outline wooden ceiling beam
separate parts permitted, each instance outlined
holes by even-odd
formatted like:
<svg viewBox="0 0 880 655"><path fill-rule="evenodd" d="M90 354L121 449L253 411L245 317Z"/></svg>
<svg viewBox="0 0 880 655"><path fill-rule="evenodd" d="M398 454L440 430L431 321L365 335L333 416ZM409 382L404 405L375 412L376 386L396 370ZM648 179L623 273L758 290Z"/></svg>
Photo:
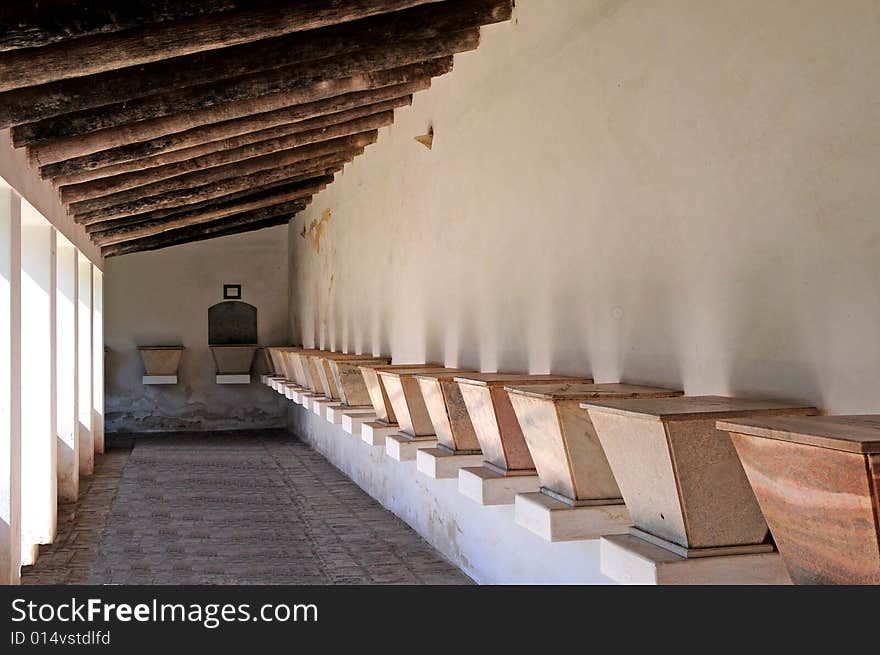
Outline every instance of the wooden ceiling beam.
<svg viewBox="0 0 880 655"><path fill-rule="evenodd" d="M125 30L114 33L89 36L36 48L0 53L0 91L42 84L62 79L87 76L121 68L136 66L174 57L261 40L290 33L314 29L408 8L437 0L312 0L307 2L260 3L257 7L190 18Z"/></svg>
<svg viewBox="0 0 880 655"><path fill-rule="evenodd" d="M226 104L202 110L133 123L117 128L112 128L74 137L67 137L29 148L28 152L32 165L41 166L110 149L166 137L197 128L211 126L267 112L288 109L292 106L337 98L340 102L347 95L400 85L417 83L452 71L453 59L449 56L426 62L334 80L273 94L252 100Z"/></svg>
<svg viewBox="0 0 880 655"><path fill-rule="evenodd" d="M175 139L176 143L167 150L151 155L112 162L109 150L101 153L107 163L103 166L94 166L97 157L93 155L48 165L40 169L40 177L52 179L56 186L73 184L181 161L219 150L235 148L247 144L287 134L295 134L331 127L349 121L411 105L412 95L403 95L379 102L302 120L296 120L263 127L267 120L256 117L251 121L257 129L241 133L242 125L235 127L229 126L230 135L219 139L200 139L185 147L178 147L183 139ZM211 135L211 130L204 130L205 137ZM247 119L230 122L244 123ZM412 85L404 85L409 89ZM391 89L400 87L387 87Z"/></svg>
<svg viewBox="0 0 880 655"><path fill-rule="evenodd" d="M367 49L384 48L403 41L435 40L456 32L509 19L511 9L511 0L448 0L442 3L423 6L340 25L183 57L178 57L131 69L122 69L83 78L76 78L0 93L0 128L46 119L62 115L133 100L155 95L166 95L171 90L194 86L202 88L207 84L290 66L301 67L316 60L327 61Z"/></svg>
<svg viewBox="0 0 880 655"><path fill-rule="evenodd" d="M363 152L362 148L346 151L257 172L247 175L231 177L186 189L177 189L150 196L144 196L115 206L78 214L74 217L77 223L88 226L119 219L144 217L149 218L149 214L158 213L157 218L161 215L183 210L194 204L217 199L251 189L264 188L274 184L293 180L302 175L312 176L340 168Z"/></svg>
<svg viewBox="0 0 880 655"><path fill-rule="evenodd" d="M479 28L441 36L435 39L418 41L401 41L385 46L364 49L342 57L317 60L214 83L181 89L167 93L63 115L13 127L11 133L14 146L19 147L155 119L185 114L197 110L269 96L281 92L320 84L329 80L348 78L355 75L400 67L476 49L479 43Z"/></svg>
<svg viewBox="0 0 880 655"><path fill-rule="evenodd" d="M337 139L366 133L390 125L393 121L393 111L386 111L325 128L300 133L286 134L239 146L231 144L226 148L192 158L72 185L60 186L62 204L68 204L115 193L193 172L212 168L312 144L335 141L335 148L344 144Z"/></svg>
<svg viewBox="0 0 880 655"><path fill-rule="evenodd" d="M323 176L278 189L274 189L255 198L244 198L207 210L197 210L158 220L143 221L93 233L91 239L101 247L127 241L152 236L171 230L208 222L236 214L295 201L314 195L322 190L333 181L333 176Z"/></svg>
<svg viewBox="0 0 880 655"><path fill-rule="evenodd" d="M286 224L300 211L307 205L303 205L287 211L282 211L280 215L265 217L269 212L263 212L260 216L256 211L250 220L240 217L225 221L220 224L211 224L207 227L196 227L172 231L162 235L123 243L103 248L102 253L106 258L139 252L156 250L192 242L206 240L231 235L254 231Z"/></svg>
<svg viewBox="0 0 880 655"><path fill-rule="evenodd" d="M183 2L176 0L89 0L88 4L66 0L42 0L36 7L34 2L20 3L25 6L6 6L0 9L0 52L44 46L62 41L100 34L107 34L148 25L235 9L254 4L253 0L190 0Z"/></svg>
<svg viewBox="0 0 880 655"><path fill-rule="evenodd" d="M75 215L111 207L153 195L195 187L227 178L238 177L327 155L341 156L341 153L364 148L377 140L377 131L371 132L291 149L207 169L190 172L182 175L165 179L149 184L135 187L109 194L68 204L68 212Z"/></svg>

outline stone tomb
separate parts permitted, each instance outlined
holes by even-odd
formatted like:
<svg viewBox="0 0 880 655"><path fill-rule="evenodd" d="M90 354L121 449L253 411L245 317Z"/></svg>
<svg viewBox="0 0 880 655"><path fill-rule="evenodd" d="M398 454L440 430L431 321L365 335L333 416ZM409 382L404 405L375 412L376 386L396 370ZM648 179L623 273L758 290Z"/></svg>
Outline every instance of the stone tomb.
<svg viewBox="0 0 880 655"><path fill-rule="evenodd" d="M388 370L378 372L400 427L399 432L387 436L385 442L386 454L398 461L415 461L418 450L435 446L438 442L430 416L415 372L402 370ZM440 371L461 374L469 372L464 370L438 369Z"/></svg>
<svg viewBox="0 0 880 655"><path fill-rule="evenodd" d="M417 469L429 477L437 479L457 479L461 468L478 466L482 464L483 456L458 384L454 378L466 374L476 373L475 371L457 372L454 368L439 372L420 374L416 376L438 442L437 447L420 449L416 454Z"/></svg>
<svg viewBox="0 0 880 655"><path fill-rule="evenodd" d="M142 384L147 385L178 384L178 369L185 348L181 346L142 346L138 348L144 367L144 374L142 378Z"/></svg>
<svg viewBox="0 0 880 655"><path fill-rule="evenodd" d="M339 399L344 406L351 408L372 408L372 403L360 368L361 364L369 364L388 365L390 360L386 358L365 356L364 361L327 359L334 385L339 394Z"/></svg>
<svg viewBox="0 0 880 655"><path fill-rule="evenodd" d="M360 363L382 363L387 364L389 360L385 358L378 358L368 355L360 355L340 353L324 353L310 357L313 363L313 376L324 395L324 398L316 398L311 401L311 406L314 413L320 416L326 416L326 411L332 404L341 407L348 407L341 400L340 393L330 366L331 360Z"/></svg>
<svg viewBox="0 0 880 655"><path fill-rule="evenodd" d="M595 400L580 404L588 412L634 523L631 534L685 560L714 556L740 556L745 558L775 553L768 529L729 436L714 426L718 419L757 416L809 415L817 413L815 408L800 403L714 396L685 396L675 398ZM743 584L751 583L748 560L743 559ZM620 554L616 568L602 568L603 572L612 577L620 572ZM644 559L644 554L632 550L633 561ZM616 542L619 550L622 540Z"/></svg>
<svg viewBox="0 0 880 655"><path fill-rule="evenodd" d="M434 363L429 364L371 365L361 365L360 370L376 416L375 420L362 423L361 428L361 437L364 442L372 446L384 446L386 437L399 431L400 427L384 383L384 379L378 374L382 371L407 371L415 373L443 369L441 365Z"/></svg>
<svg viewBox="0 0 880 655"><path fill-rule="evenodd" d="M789 573L796 584L821 584L880 585L880 434L880 415L857 416L759 417L718 421L717 427L729 433Z"/></svg>
<svg viewBox="0 0 880 655"><path fill-rule="evenodd" d="M516 493L537 492L540 486L537 473L505 386L510 385L524 386L534 384L592 382L592 380L555 375L538 375L503 373L476 373L454 378L458 384L483 455L483 465L475 467L464 467L459 470L459 491L468 497L484 505L513 504Z"/></svg>
<svg viewBox="0 0 880 655"><path fill-rule="evenodd" d="M681 396L683 391L619 383L593 384L574 383L518 386L506 386L510 399L538 473L541 491L518 494L515 499L515 519L517 523L549 541L596 539L604 535L626 533L631 523L619 489L587 412L580 408L581 402L597 399L628 398L651 398Z"/></svg>

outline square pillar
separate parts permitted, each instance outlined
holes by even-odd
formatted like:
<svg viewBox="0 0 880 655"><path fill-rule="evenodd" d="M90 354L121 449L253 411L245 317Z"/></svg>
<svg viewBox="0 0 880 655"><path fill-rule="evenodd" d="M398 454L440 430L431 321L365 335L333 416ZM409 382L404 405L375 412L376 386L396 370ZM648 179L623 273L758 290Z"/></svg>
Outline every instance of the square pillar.
<svg viewBox="0 0 880 655"><path fill-rule="evenodd" d="M92 269L93 274L92 285L93 296L92 311L92 333L93 337L92 356L93 385L92 398L92 427L96 453L103 453L105 448L104 439L104 314L103 273L94 265Z"/></svg>
<svg viewBox="0 0 880 655"><path fill-rule="evenodd" d="M560 383L591 383L593 380L554 375L535 375L511 373L478 373L454 378L458 384L484 458L483 466L477 467L466 467L459 470L459 489L463 494L484 505L512 504L517 493L533 492L539 490L539 480L521 428L511 404L505 385L526 385Z"/></svg>
<svg viewBox="0 0 880 655"><path fill-rule="evenodd" d="M683 391L628 384L608 383L604 384L561 384L510 386L505 387L538 473L541 487L539 492L520 494L515 498L515 521L548 541L596 539L604 535L626 532L631 523L617 484L587 412L580 408L580 403L596 399L639 398L657 398L683 395Z"/></svg>
<svg viewBox="0 0 880 655"><path fill-rule="evenodd" d="M35 564L39 544L50 543L55 536L57 507L57 483L54 399L54 316L53 311L55 283L54 227L28 202L22 201L21 222L21 292L20 308L22 360L19 379L21 399L21 513L22 565Z"/></svg>
<svg viewBox="0 0 880 655"><path fill-rule="evenodd" d="M56 232L56 347L55 351L56 369L56 400L57 488L59 500L63 502L74 502L78 499L79 479L79 449L77 437L77 418L76 389L77 385L76 354L77 349L76 314L77 249L62 235Z"/></svg>
<svg viewBox="0 0 880 655"><path fill-rule="evenodd" d="M716 427L729 433L780 553L795 584L880 585L880 469L880 415L859 416L760 417L719 421Z"/></svg>
<svg viewBox="0 0 880 655"><path fill-rule="evenodd" d="M92 327L92 264L82 253L78 253L77 272L77 360L76 364L78 376L77 391L77 432L79 444L79 463L80 475L89 475L93 474L95 449L92 424L93 417L92 408L93 395L92 374L92 346L93 342Z"/></svg>
<svg viewBox="0 0 880 655"><path fill-rule="evenodd" d="M0 584L11 585L20 583L21 546L21 400L19 383L21 366L20 330L21 248L21 198L0 178Z"/></svg>
<svg viewBox="0 0 880 655"><path fill-rule="evenodd" d="M774 549L765 520L728 434L716 429L716 421L730 418L816 414L816 409L803 404L780 401L710 396L686 396L675 398L591 401L581 404L588 412L634 523L632 534L685 560L707 557L772 553ZM751 582L747 575L740 582Z"/></svg>

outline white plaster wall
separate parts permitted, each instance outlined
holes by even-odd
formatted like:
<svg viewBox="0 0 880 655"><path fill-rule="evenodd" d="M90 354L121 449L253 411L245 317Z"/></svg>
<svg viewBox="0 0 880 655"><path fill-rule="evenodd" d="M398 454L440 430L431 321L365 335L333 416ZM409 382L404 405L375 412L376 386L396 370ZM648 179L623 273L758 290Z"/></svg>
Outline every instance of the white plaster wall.
<svg viewBox="0 0 880 655"><path fill-rule="evenodd" d="M244 234L187 244L157 251L132 254L106 260L104 281L105 341L110 350L107 369L106 432L239 429L285 426L285 407L278 395L257 381L249 385L216 385L214 363L208 345L207 308L222 300L223 283L242 284L242 299L257 307L259 338L262 345L275 345L287 342L288 328L287 229L283 226ZM178 345L186 346L176 386L144 386L141 381L143 370L137 347L141 345Z"/></svg>
<svg viewBox="0 0 880 655"><path fill-rule="evenodd" d="M406 522L450 561L480 584L607 584L611 582L599 571L599 541L549 543L515 524L512 506L484 507L459 493L456 480L434 480L420 473L413 462L398 462L386 456L384 448L374 447L299 406L290 403L290 429L319 452L386 508Z"/></svg>
<svg viewBox="0 0 880 655"><path fill-rule="evenodd" d="M292 340L340 350L381 352L406 361L431 360L491 370L593 374L598 381L630 380L682 387L689 393L769 394L810 400L835 413L880 411L880 292L880 183L880 4L875 0L757 0L628 2L584 0L518 0L515 22L484 28L481 49L456 57L455 70L397 114L397 121L290 226ZM412 140L434 124L433 151Z"/></svg>
<svg viewBox="0 0 880 655"><path fill-rule="evenodd" d="M49 181L40 179L35 169L29 166L25 148L13 148L9 129L2 129L0 133L0 175L43 215L55 227L77 247L95 265L103 270L103 258L99 248L89 240L84 228L76 223L61 204L59 194Z"/></svg>

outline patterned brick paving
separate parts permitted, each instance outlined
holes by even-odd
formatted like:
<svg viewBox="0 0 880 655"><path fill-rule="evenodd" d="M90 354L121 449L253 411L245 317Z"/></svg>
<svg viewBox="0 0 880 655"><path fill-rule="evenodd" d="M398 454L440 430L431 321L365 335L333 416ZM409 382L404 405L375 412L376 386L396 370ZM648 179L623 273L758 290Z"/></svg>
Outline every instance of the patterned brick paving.
<svg viewBox="0 0 880 655"><path fill-rule="evenodd" d="M109 516L101 516L101 499L85 497L69 531L45 551L25 577L27 583L75 582L126 584L467 584L471 581L400 520L390 514L317 453L281 432L259 431L248 433L220 433L139 437L126 465L118 450L103 458L91 484L102 492L118 480L116 499ZM112 478L111 459L125 466L121 477ZM67 570L70 562L76 562L76 576ZM94 532L104 532L97 545ZM82 516L90 525L80 526Z"/></svg>

